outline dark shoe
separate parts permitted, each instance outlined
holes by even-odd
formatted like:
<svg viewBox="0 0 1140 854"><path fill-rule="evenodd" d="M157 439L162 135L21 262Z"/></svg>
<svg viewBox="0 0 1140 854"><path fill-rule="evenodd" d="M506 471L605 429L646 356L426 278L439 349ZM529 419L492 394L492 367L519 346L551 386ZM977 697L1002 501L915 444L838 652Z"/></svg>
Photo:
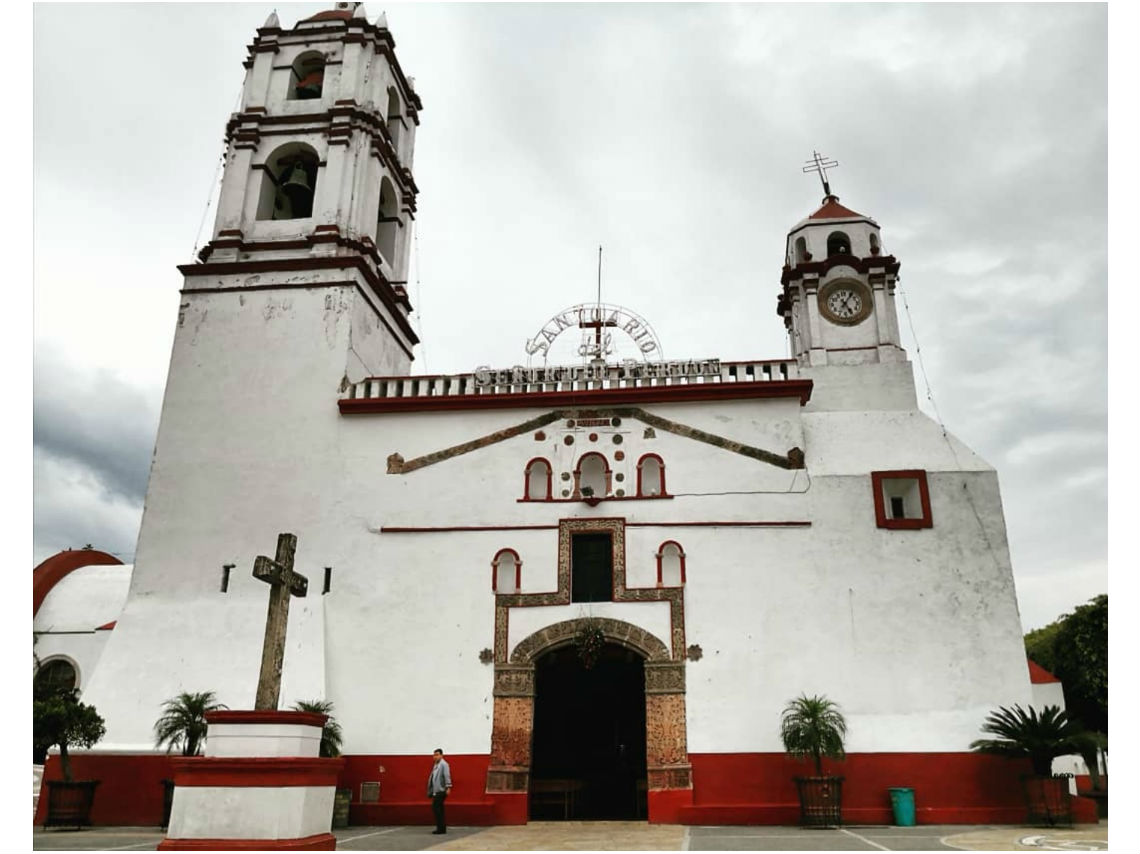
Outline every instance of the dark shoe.
<svg viewBox="0 0 1140 854"><path fill-rule="evenodd" d="M432 831L432 835L446 834L446 831L437 829L437 830Z"/></svg>

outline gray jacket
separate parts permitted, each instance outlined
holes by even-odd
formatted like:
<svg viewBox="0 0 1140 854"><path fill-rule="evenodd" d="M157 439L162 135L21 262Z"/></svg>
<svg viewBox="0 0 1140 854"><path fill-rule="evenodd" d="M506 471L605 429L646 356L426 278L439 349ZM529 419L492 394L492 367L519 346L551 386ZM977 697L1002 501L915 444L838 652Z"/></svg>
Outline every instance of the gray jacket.
<svg viewBox="0 0 1140 854"><path fill-rule="evenodd" d="M428 780L427 790L428 798L440 793L446 793L447 789L451 787L452 783L449 766L446 760L441 758L439 762L434 764Z"/></svg>

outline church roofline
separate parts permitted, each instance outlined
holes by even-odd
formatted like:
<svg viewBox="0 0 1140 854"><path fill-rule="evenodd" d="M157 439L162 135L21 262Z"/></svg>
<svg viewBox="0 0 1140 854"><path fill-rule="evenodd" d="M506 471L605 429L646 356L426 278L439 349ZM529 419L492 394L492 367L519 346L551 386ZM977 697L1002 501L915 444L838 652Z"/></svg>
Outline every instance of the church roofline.
<svg viewBox="0 0 1140 854"><path fill-rule="evenodd" d="M359 389L361 395L369 393L375 384L381 391L374 396L359 396L339 399L338 406L342 415L417 412L436 412L493 409L607 407L648 403L706 401L747 399L798 398L801 405L807 404L814 384L810 379L788 379L730 382L717 382L630 387L590 388L592 381L583 382L581 388L554 391L524 390L497 392L440 393L434 390L444 377L389 377L369 379L353 386L354 395ZM466 387L473 388L473 374L455 376L467 380ZM410 393L409 389L423 389L422 393Z"/></svg>

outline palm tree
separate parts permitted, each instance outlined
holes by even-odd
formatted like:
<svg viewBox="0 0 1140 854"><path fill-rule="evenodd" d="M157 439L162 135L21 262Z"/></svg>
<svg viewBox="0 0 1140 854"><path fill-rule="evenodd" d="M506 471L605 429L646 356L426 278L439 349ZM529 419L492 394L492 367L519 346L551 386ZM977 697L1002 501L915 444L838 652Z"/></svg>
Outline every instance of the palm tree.
<svg viewBox="0 0 1140 854"><path fill-rule="evenodd" d="M340 756L342 741L342 729L332 716L333 708L332 700L313 700L311 701L298 701L292 706L292 710L326 715L328 718L323 728L319 751L319 757L330 758Z"/></svg>
<svg viewBox="0 0 1140 854"><path fill-rule="evenodd" d="M207 725L205 718L205 713L228 708L223 704L217 703L213 691L195 693L183 692L175 698L165 701L163 705L163 713L154 726L157 747L167 746L168 751L180 747L183 756L197 756L206 737Z"/></svg>
<svg viewBox="0 0 1140 854"><path fill-rule="evenodd" d="M822 758L844 759L844 740L846 733L846 722L837 705L823 696L808 696L804 694L788 703L781 716L781 738L788 754L796 758L814 759L817 776L823 776Z"/></svg>
<svg viewBox="0 0 1140 854"><path fill-rule="evenodd" d="M1046 706L1039 713L1032 707L1026 710L1015 704L1012 708L1000 707L986 718L981 730L999 736L995 739L978 739L969 746L973 751L1015 758L1029 757L1035 775L1046 777L1052 774L1052 760L1056 757L1079 752L1088 743L1088 737L1078 723L1069 718L1059 706Z"/></svg>

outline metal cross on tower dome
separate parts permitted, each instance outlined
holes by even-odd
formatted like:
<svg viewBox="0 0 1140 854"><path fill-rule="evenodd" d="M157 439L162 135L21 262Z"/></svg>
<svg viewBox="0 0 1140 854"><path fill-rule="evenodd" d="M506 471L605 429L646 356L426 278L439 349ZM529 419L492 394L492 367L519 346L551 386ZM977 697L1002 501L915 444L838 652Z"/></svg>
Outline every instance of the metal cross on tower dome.
<svg viewBox="0 0 1140 854"><path fill-rule="evenodd" d="M839 165L837 161L830 159L813 150L813 158L806 163L802 170L805 173L816 171L819 176L825 192L825 196L832 196L826 173L827 169L836 167Z"/></svg>

